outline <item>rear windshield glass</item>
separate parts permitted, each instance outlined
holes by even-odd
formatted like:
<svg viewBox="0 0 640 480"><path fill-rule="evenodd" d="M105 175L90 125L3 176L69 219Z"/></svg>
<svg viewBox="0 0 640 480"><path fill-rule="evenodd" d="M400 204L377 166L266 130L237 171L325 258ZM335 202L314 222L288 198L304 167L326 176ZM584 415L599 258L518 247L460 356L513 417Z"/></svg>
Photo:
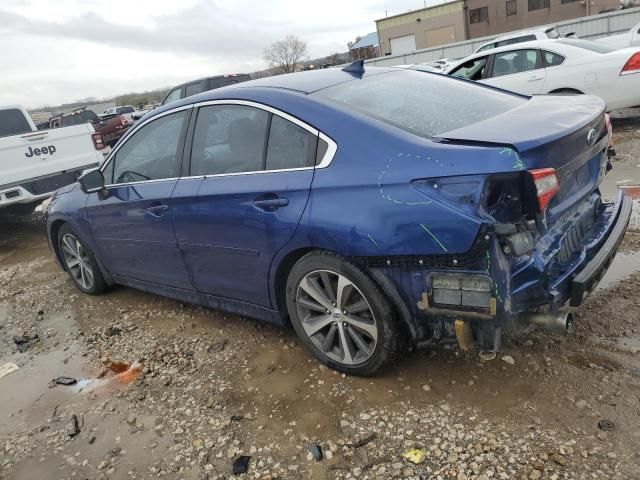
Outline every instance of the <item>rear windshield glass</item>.
<svg viewBox="0 0 640 480"><path fill-rule="evenodd" d="M443 75L408 70L381 74L332 86L314 93L313 95L323 96L346 105L367 115L422 137L431 137L494 117L527 102L526 98L497 91L478 85L453 79Z"/></svg>
<svg viewBox="0 0 640 480"><path fill-rule="evenodd" d="M20 110L16 109L7 109L5 110L0 110L0 137L15 135L26 133L31 131L31 127Z"/></svg>
<svg viewBox="0 0 640 480"><path fill-rule="evenodd" d="M555 40L560 43L584 49L601 54L613 52L617 48L601 43L599 43L581 39L562 38L562 39Z"/></svg>

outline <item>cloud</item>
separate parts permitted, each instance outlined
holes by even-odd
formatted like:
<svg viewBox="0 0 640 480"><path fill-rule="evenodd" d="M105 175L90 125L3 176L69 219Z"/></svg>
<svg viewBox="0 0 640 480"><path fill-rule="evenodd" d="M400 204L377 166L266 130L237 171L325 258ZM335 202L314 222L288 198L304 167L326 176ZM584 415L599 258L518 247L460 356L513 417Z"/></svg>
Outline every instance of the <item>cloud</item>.
<svg viewBox="0 0 640 480"><path fill-rule="evenodd" d="M231 2L217 2L209 0L57 0L2 0L0 7L0 43L3 47L3 73L0 77L0 102L19 103L34 106L45 103L55 104L90 96L102 98L131 91L165 87L191 79L214 74L248 72L265 68L263 52L271 43L293 33L307 42L311 59L347 50L346 42L376 29L374 20L383 16L386 8L398 13L410 7L420 8L424 2L413 0L379 0L373 4L367 0L325 0L321 3L298 0L235 0Z"/></svg>

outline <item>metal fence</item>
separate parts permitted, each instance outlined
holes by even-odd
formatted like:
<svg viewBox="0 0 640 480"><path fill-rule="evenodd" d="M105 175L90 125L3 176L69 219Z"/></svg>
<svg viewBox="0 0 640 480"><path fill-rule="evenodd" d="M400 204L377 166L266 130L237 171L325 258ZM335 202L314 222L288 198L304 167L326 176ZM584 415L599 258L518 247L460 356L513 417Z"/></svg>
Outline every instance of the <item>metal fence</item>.
<svg viewBox="0 0 640 480"><path fill-rule="evenodd" d="M575 32L580 38L592 39L626 32L632 27L640 22L640 7L584 17L572 20L554 23L560 33ZM367 60L367 64L379 66L389 66L424 63L443 58L460 58L470 55L473 51L484 43L499 35L484 37L457 43L419 50L403 55L393 55Z"/></svg>

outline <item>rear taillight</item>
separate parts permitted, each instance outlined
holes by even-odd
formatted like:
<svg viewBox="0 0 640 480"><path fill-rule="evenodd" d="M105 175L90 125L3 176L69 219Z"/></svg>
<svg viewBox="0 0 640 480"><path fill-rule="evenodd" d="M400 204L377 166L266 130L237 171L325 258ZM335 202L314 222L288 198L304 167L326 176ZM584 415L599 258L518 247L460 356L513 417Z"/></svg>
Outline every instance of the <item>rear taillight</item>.
<svg viewBox="0 0 640 480"><path fill-rule="evenodd" d="M640 72L640 52L635 52L629 59L625 64L622 69L620 75L632 73Z"/></svg>
<svg viewBox="0 0 640 480"><path fill-rule="evenodd" d="M539 210L541 213L545 210L550 201L559 189L559 178L555 169L551 168L546 168L540 169L529 170L529 173L532 177L535 184Z"/></svg>
<svg viewBox="0 0 640 480"><path fill-rule="evenodd" d="M92 136L93 143L96 150L100 150L106 148L106 146L103 141L102 135L99 133L93 133Z"/></svg>
<svg viewBox="0 0 640 480"><path fill-rule="evenodd" d="M121 124L123 127L128 125L128 121L126 117L124 115L120 115Z"/></svg>

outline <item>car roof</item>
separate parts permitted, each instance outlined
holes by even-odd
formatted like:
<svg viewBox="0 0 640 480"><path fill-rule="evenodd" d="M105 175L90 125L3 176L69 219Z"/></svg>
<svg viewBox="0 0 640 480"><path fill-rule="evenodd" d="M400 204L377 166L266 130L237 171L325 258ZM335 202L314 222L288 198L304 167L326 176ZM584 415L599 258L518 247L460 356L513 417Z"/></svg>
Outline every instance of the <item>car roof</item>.
<svg viewBox="0 0 640 480"><path fill-rule="evenodd" d="M169 110L196 103L237 97L236 91L241 91L245 94L255 90L273 89L288 92L305 95L339 84L380 74L400 71L396 68L386 67L371 67L365 66L364 73L360 74L346 72L339 68L333 68L305 71L261 78L202 92L161 106L148 113L150 118Z"/></svg>

